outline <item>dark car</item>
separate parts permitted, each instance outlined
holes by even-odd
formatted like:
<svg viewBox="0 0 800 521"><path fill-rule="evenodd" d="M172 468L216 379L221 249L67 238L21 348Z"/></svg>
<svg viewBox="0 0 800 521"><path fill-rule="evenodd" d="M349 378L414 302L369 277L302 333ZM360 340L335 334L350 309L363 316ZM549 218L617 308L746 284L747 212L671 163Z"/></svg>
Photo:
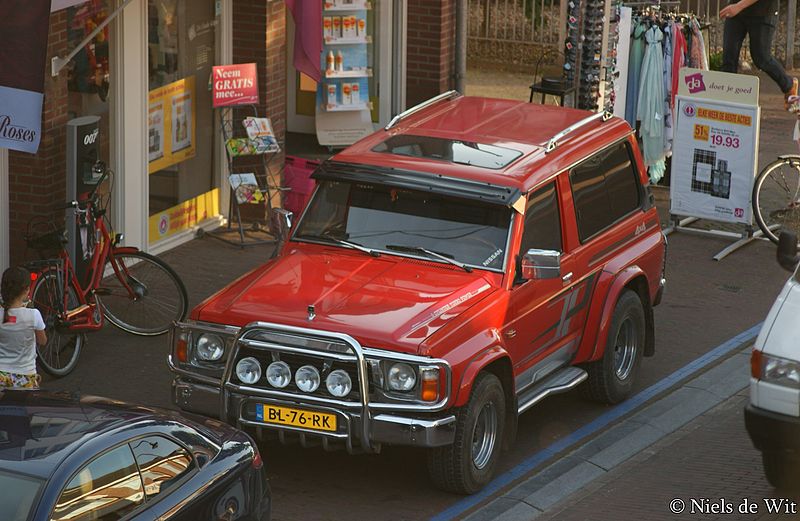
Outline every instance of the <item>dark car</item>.
<svg viewBox="0 0 800 521"><path fill-rule="evenodd" d="M188 419L173 412L129 405L95 397L33 391L0 391L0 518L6 521L51 520L169 520L173 521L224 520L260 521L269 519L271 502L269 487L258 448L247 434L217 421L206 419Z"/></svg>

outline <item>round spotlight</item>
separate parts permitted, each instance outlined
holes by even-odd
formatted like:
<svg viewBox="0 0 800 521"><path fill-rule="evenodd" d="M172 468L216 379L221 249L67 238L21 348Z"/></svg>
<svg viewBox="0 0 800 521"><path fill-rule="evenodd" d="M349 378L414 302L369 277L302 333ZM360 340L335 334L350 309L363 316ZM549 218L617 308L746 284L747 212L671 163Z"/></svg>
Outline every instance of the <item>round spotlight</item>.
<svg viewBox="0 0 800 521"><path fill-rule="evenodd" d="M261 367L257 359L250 357L240 359L236 366L236 375L240 381L246 384L255 384L261 377Z"/></svg>
<svg viewBox="0 0 800 521"><path fill-rule="evenodd" d="M295 383L300 390L304 392L311 393L317 390L320 384L320 375L318 370L314 367L310 365L305 365L298 369L295 375Z"/></svg>
<svg viewBox="0 0 800 521"><path fill-rule="evenodd" d="M274 362L269 365L266 372L266 377L269 384L276 388L281 389L286 387L290 382L292 377L290 368L285 362L277 361L279 362Z"/></svg>
<svg viewBox="0 0 800 521"><path fill-rule="evenodd" d="M352 381L348 373L343 370L339 369L331 372L326 379L326 386L329 393L334 396L341 398L347 396L350 392L352 388Z"/></svg>

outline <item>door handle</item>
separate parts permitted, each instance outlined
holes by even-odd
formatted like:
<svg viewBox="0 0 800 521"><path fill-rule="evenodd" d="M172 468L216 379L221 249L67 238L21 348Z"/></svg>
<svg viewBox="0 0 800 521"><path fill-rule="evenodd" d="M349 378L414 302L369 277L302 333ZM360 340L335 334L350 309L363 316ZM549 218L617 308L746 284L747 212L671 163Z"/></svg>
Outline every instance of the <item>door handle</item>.
<svg viewBox="0 0 800 521"><path fill-rule="evenodd" d="M562 282L565 283L570 283L572 279L574 273L570 272L568 273L562 277Z"/></svg>

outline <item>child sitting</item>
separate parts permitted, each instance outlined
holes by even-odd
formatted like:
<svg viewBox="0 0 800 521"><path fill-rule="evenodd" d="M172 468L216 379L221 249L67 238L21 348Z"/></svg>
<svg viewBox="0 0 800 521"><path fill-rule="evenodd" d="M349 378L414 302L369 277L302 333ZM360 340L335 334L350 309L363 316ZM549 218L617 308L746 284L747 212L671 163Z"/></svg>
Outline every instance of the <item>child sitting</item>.
<svg viewBox="0 0 800 521"><path fill-rule="evenodd" d="M3 274L0 284L0 296L2 300L0 330L0 389L39 389L40 376L36 373L36 343L43 345L47 343L44 322L39 310L25 307L30 284L30 273L23 267L8 268Z"/></svg>

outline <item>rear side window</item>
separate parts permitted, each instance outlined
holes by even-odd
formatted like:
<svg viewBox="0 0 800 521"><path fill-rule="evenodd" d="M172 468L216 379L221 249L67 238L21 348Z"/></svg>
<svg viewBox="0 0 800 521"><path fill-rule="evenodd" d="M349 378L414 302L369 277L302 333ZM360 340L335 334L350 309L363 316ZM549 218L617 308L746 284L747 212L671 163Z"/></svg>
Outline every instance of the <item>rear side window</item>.
<svg viewBox="0 0 800 521"><path fill-rule="evenodd" d="M186 450L176 443L166 438L159 436L152 436L131 442L131 446L143 480L145 493L148 500L165 493L193 470L192 457Z"/></svg>
<svg viewBox="0 0 800 521"><path fill-rule="evenodd" d="M641 190L639 178L635 170L627 142L623 142L600 152L574 168L570 174L580 240L585 241L616 222L633 211L641 207Z"/></svg>

